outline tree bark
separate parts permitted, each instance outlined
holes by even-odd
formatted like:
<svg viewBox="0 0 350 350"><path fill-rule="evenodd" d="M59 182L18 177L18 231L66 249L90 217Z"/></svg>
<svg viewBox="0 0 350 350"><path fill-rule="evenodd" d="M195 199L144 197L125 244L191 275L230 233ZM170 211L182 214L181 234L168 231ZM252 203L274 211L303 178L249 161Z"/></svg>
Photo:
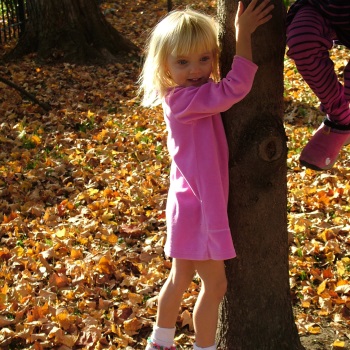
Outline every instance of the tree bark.
<svg viewBox="0 0 350 350"><path fill-rule="evenodd" d="M272 20L257 29L253 36L253 60L259 67L252 90L246 98L222 115L230 148L230 176L229 217L237 257L226 264L229 288L220 310L220 318L218 332L218 344L220 349L233 350L298 350L303 348L300 342L295 324L291 302L289 282L287 216L287 201L286 160L287 156L286 137L283 125L283 67L285 47L285 9L282 0L273 0L275 7ZM223 76L229 70L235 50L234 18L239 1L219 0L218 7L218 15L222 25L221 40L223 49L221 65ZM243 1L246 7L250 1Z"/></svg>
<svg viewBox="0 0 350 350"><path fill-rule="evenodd" d="M122 53L139 50L136 46L124 37L106 21L100 9L96 0L27 0L28 20L26 24L25 30L17 45L7 58L17 58L30 53L36 52L39 58L78 63L97 62L112 60Z"/></svg>

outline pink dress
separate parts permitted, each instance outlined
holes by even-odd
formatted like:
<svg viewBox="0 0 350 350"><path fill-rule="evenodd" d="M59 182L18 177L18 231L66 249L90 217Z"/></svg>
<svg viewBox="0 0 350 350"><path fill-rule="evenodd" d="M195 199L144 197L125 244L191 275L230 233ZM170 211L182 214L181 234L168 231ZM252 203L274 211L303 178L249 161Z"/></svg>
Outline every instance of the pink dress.
<svg viewBox="0 0 350 350"><path fill-rule="evenodd" d="M163 102L164 115L168 134L168 148L172 161L170 175L170 184L167 202L166 214L167 220L167 240L165 246L165 254L173 258L195 260L223 260L232 258L236 256L230 231L227 213L228 191L228 147L220 113L227 110L234 104L240 101L248 94L252 86L257 67L254 63L240 56L235 56L230 71L225 78L218 83L209 82L199 87L176 88L170 91Z"/></svg>

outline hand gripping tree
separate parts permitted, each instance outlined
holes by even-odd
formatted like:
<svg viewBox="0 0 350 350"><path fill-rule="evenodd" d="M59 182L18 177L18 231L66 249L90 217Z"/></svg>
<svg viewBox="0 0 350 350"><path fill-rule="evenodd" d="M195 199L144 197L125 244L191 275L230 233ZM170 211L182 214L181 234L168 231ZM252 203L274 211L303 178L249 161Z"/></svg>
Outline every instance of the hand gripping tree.
<svg viewBox="0 0 350 350"><path fill-rule="evenodd" d="M272 0L275 6L272 20L257 29L252 38L253 44L253 60L259 67L252 91L243 101L235 105L223 115L230 151L230 185L229 216L237 257L227 263L228 291L221 308L218 335L218 344L220 349L231 350L294 350L304 349L300 342L294 320L290 297L288 257L287 208L286 162L287 153L286 137L283 125L283 67L285 48L285 18L286 10L282 0ZM218 0L218 16L222 26L221 36L222 50L221 67L223 76L229 69L235 49L234 19L239 0ZM251 1L243 0L245 7Z"/></svg>

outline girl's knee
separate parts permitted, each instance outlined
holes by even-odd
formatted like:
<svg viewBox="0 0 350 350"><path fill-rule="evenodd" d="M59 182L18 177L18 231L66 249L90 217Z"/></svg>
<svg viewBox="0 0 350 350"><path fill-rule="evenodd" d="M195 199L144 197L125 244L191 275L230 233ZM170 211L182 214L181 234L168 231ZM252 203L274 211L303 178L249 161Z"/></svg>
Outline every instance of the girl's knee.
<svg viewBox="0 0 350 350"><path fill-rule="evenodd" d="M224 296L226 292L227 288L227 280L225 270L225 266L223 261L205 261L205 262L197 264L197 271L201 279L203 292L207 296L209 296L214 299L220 301Z"/></svg>
<svg viewBox="0 0 350 350"><path fill-rule="evenodd" d="M227 289L227 282L226 278L218 281L216 281L208 285L209 284L204 285L204 293L209 294L210 294L211 298L212 298L220 302L222 300L226 293Z"/></svg>
<svg viewBox="0 0 350 350"><path fill-rule="evenodd" d="M184 293L189 286L191 282L192 278L178 277L180 278L177 278L172 281L174 288L175 288L180 292Z"/></svg>
<svg viewBox="0 0 350 350"><path fill-rule="evenodd" d="M165 283L161 289L160 296L158 296L162 299L173 298L181 298L183 294L188 287L190 283L191 282L187 279L183 278L184 277L177 278L177 276L170 275Z"/></svg>
<svg viewBox="0 0 350 350"><path fill-rule="evenodd" d="M226 278L223 280L219 283L218 283L217 287L218 291L217 290L218 296L221 300L225 295L227 291L227 280Z"/></svg>
<svg viewBox="0 0 350 350"><path fill-rule="evenodd" d="M171 288L178 290L178 291L183 293L188 287L192 280L194 275L194 272L190 270L189 271L179 270L172 270L168 278L167 283L173 287Z"/></svg>

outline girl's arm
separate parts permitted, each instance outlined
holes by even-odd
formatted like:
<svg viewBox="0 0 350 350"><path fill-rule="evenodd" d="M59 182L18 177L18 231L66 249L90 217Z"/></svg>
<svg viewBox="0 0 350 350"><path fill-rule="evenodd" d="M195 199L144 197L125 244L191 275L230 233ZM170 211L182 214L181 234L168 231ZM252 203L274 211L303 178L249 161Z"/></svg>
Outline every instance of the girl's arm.
<svg viewBox="0 0 350 350"><path fill-rule="evenodd" d="M236 54L247 59L252 61L251 34L255 31L257 27L269 21L273 17L270 13L274 7L274 5L268 5L270 2L270 0L264 0L261 4L257 6L258 0L253 0L244 11L244 4L240 1L239 3L235 21L236 35Z"/></svg>
<svg viewBox="0 0 350 350"><path fill-rule="evenodd" d="M174 118L184 123L190 123L198 119L209 117L228 110L232 105L242 100L248 94L251 89L256 71L258 67L251 61L239 56L235 56L231 68L226 77L222 79L219 83L209 82L198 87L176 88L167 95L163 106L165 113L168 117Z"/></svg>

